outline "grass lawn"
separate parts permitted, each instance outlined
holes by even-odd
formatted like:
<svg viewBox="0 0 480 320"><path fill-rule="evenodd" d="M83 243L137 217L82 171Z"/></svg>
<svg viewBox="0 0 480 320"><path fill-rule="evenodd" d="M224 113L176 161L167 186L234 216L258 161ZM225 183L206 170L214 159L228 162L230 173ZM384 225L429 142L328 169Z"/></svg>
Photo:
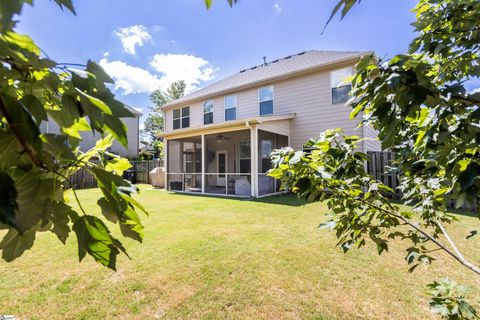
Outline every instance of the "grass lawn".
<svg viewBox="0 0 480 320"><path fill-rule="evenodd" d="M0 314L13 314L23 319L359 319L420 319L431 318L424 293L425 285L445 275L476 288L471 297L479 297L480 279L439 252L436 256L438 260L430 266L421 266L412 274L407 273L408 267L404 261L404 246L393 242L390 252L379 258L373 246L343 254L335 245L334 235L316 227L324 218L325 206L319 203L303 206L293 197L279 197L253 201L199 197L173 194L143 186L140 200L152 214L143 218L146 236L143 245L126 239L124 243L133 260L122 257L118 260L118 272L113 272L95 263L88 257L79 265L77 256L75 235L71 237L65 247L51 234L38 235L35 247L11 264L0 260ZM480 221L473 217L459 216L460 222L450 230L454 239L460 239L459 244L465 255L480 263L480 237L462 241L471 229L480 228ZM95 202L99 190L93 189L79 192L86 209L93 213L98 211Z"/></svg>

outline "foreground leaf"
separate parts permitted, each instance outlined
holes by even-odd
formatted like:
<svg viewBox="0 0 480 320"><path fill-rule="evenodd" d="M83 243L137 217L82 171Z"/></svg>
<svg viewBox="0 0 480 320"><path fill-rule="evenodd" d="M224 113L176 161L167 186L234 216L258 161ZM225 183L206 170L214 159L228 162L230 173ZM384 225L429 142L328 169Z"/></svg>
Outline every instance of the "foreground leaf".
<svg viewBox="0 0 480 320"><path fill-rule="evenodd" d="M9 230L0 243L0 250L2 250L2 257L5 261L10 262L21 256L24 252L32 247L35 239L36 230L30 230L26 232L21 233L14 229L9 229Z"/></svg>
<svg viewBox="0 0 480 320"><path fill-rule="evenodd" d="M87 253L93 257L98 262L111 269L116 270L116 257L121 252L127 254L120 242L111 236L110 232L104 223L99 219L93 216L82 216L77 220L73 226L73 230L77 235L79 259L81 262Z"/></svg>

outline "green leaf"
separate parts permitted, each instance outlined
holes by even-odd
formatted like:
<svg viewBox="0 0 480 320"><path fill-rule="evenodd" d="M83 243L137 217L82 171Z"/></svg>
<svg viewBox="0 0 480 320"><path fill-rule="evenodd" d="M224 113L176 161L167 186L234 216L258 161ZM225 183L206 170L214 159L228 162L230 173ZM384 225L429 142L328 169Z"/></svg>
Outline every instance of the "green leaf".
<svg viewBox="0 0 480 320"><path fill-rule="evenodd" d="M69 224L70 220L78 220L78 215L70 206L63 202L53 201L49 201L46 205L44 219L45 220L52 222L51 232L55 234L61 242L65 244L71 230Z"/></svg>
<svg viewBox="0 0 480 320"><path fill-rule="evenodd" d="M0 129L0 150L3 150L0 153L0 169L9 169L14 166L19 165L23 162L25 162L21 159L26 157L22 153L23 149L14 135L4 130Z"/></svg>
<svg viewBox="0 0 480 320"><path fill-rule="evenodd" d="M117 223L118 222L118 218L119 212L118 206L115 202L111 202L105 197L101 197L97 202L98 205L101 209L102 214L107 218L107 220L113 223Z"/></svg>
<svg viewBox="0 0 480 320"><path fill-rule="evenodd" d="M41 54L41 50L40 49L33 41L28 35L23 35L13 32L8 32L4 34L4 36L9 43L36 55L40 55Z"/></svg>
<svg viewBox="0 0 480 320"><path fill-rule="evenodd" d="M36 230L31 230L21 233L14 229L9 229L9 230L0 243L0 250L2 250L2 257L5 261L10 262L21 256L24 252L32 247L35 239Z"/></svg>
<svg viewBox="0 0 480 320"><path fill-rule="evenodd" d="M114 80L108 75L102 67L90 59L87 63L87 71L92 73L100 83L109 83L113 84Z"/></svg>
<svg viewBox="0 0 480 320"><path fill-rule="evenodd" d="M91 106L94 106L100 110L102 112L106 114L111 115L112 113L111 109L102 101L101 100L81 91L80 89L76 88L76 90L80 95L80 101L81 99L82 106L87 107L86 110L91 109L90 105Z"/></svg>
<svg viewBox="0 0 480 320"><path fill-rule="evenodd" d="M105 115L104 119L105 123L105 126L109 133L110 133L116 138L119 143L125 147L127 147L128 143L127 134L127 128L125 124L122 120L117 117L108 115Z"/></svg>
<svg viewBox="0 0 480 320"><path fill-rule="evenodd" d="M32 2L31 0L25 1L27 0L10 0L6 1L0 1L0 17L1 27L0 31L3 32L12 28L14 24L12 20L13 16L20 13L22 9L25 2L31 4Z"/></svg>
<svg viewBox="0 0 480 320"><path fill-rule="evenodd" d="M121 197L129 203L143 212L147 215L149 214L147 210L136 200L132 197L131 196L124 193L120 193Z"/></svg>
<svg viewBox="0 0 480 320"><path fill-rule="evenodd" d="M205 0L205 4L208 10L209 9L210 9L212 4L212 0Z"/></svg>
<svg viewBox="0 0 480 320"><path fill-rule="evenodd" d="M75 15L76 15L76 13L71 0L55 0L55 1L60 7L63 11L64 6L65 7Z"/></svg>
<svg viewBox="0 0 480 320"><path fill-rule="evenodd" d="M123 235L127 237L131 238L140 242L142 242L144 235L144 229L136 212L129 207L123 214L120 223L120 229Z"/></svg>
<svg viewBox="0 0 480 320"><path fill-rule="evenodd" d="M15 212L18 208L16 200L18 194L16 190L15 185L13 180L6 172L0 171L0 221L10 226L15 226Z"/></svg>
<svg viewBox="0 0 480 320"><path fill-rule="evenodd" d="M57 186L61 186L61 183L52 178L43 175L38 171L31 171L27 172L19 170L15 170L11 175L11 176L15 182L15 187L18 194L16 200L18 207L15 216L15 227L21 232L25 232L40 222L43 215L45 206L51 199L56 200L61 200L61 195L56 187Z"/></svg>
<svg viewBox="0 0 480 320"><path fill-rule="evenodd" d="M332 11L326 23L322 32L323 33L327 26L340 9L342 9L341 14L341 19L343 19L353 6L354 4L359 3L362 1L360 0L340 0L336 5Z"/></svg>
<svg viewBox="0 0 480 320"><path fill-rule="evenodd" d="M99 219L93 216L86 216L82 216L77 220L73 226L73 229L77 236L79 259L81 262L87 253L93 257L98 262L111 269L116 270L116 257L121 252L127 253L120 242L111 236L110 232L104 223Z"/></svg>

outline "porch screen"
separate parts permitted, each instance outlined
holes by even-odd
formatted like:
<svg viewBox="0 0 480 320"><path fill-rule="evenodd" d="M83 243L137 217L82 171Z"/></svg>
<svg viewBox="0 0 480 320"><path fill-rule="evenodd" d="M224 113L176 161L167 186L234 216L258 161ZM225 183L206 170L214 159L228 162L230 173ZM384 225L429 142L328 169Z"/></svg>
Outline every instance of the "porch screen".
<svg viewBox="0 0 480 320"><path fill-rule="evenodd" d="M239 156L240 166L240 173L251 173L251 147L250 142L245 141L247 142L240 142L239 146L240 148Z"/></svg>

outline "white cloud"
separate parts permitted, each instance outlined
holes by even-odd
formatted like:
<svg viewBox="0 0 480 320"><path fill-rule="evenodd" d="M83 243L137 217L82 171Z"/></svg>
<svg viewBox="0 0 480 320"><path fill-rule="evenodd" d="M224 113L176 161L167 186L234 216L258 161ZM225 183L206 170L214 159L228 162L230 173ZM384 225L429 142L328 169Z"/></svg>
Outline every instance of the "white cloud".
<svg viewBox="0 0 480 320"><path fill-rule="evenodd" d="M280 2L277 2L273 5L275 6L273 6L277 13L281 13L283 10L280 5Z"/></svg>
<svg viewBox="0 0 480 320"><path fill-rule="evenodd" d="M174 81L183 80L187 82L187 91L191 91L197 88L200 83L214 78L215 69L209 66L209 62L202 58L196 57L192 55L182 54L156 54L151 61L151 66L162 75L162 80L168 85Z"/></svg>
<svg viewBox="0 0 480 320"><path fill-rule="evenodd" d="M120 39L122 43L125 52L134 55L136 52L136 46L142 47L145 41L151 40L151 36L148 32L147 28L142 25L135 25L122 28L118 29L115 33Z"/></svg>
<svg viewBox="0 0 480 320"><path fill-rule="evenodd" d="M187 92L194 90L203 82L213 79L216 69L212 68L206 60L192 55L180 54L156 54L149 65L157 72L152 73L147 70L129 65L122 61L109 61L107 57L102 58L99 63L105 70L115 81L114 90L121 90L124 95L140 93L149 93L156 89L165 90L172 82L180 80L185 80L187 84Z"/></svg>
<svg viewBox="0 0 480 320"><path fill-rule="evenodd" d="M105 58L102 58L99 63L105 70L115 81L114 89L119 90L123 90L124 95L139 93L149 93L161 86L163 82L157 76L152 74L146 70L128 65L124 62L120 61L109 61Z"/></svg>

